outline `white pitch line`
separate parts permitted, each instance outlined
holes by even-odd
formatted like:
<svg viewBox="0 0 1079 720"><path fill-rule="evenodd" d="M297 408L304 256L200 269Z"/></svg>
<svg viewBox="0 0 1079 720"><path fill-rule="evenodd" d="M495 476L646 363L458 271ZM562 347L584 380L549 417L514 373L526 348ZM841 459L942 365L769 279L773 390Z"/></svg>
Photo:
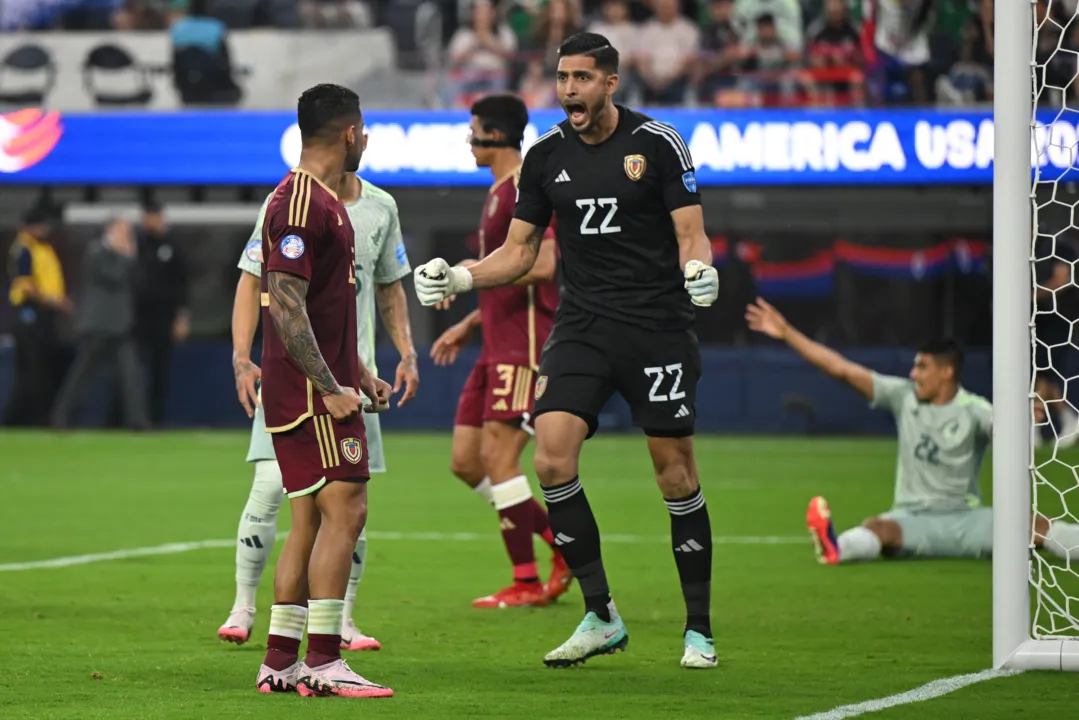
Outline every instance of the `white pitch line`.
<svg viewBox="0 0 1079 720"><path fill-rule="evenodd" d="M89 554L59 557L34 561L0 564L0 572L7 572L66 567L133 558L184 553L204 549L234 547L238 540L231 538L175 543ZM488 540L495 536L489 533L470 533L369 531L368 538L379 541L421 541L464 542ZM801 536L718 536L713 538L713 543L721 545L772 545L807 544L806 538ZM601 537L604 542L625 544L630 543L670 542L669 536L653 535L610 535ZM286 533L278 533L277 538L282 539Z"/></svg>
<svg viewBox="0 0 1079 720"><path fill-rule="evenodd" d="M979 672L939 679L909 691L856 704L841 706L825 712L799 717L794 720L842 720L880 711L897 706L920 702L936 698L977 683L1017 674L1016 670L984 670Z"/></svg>

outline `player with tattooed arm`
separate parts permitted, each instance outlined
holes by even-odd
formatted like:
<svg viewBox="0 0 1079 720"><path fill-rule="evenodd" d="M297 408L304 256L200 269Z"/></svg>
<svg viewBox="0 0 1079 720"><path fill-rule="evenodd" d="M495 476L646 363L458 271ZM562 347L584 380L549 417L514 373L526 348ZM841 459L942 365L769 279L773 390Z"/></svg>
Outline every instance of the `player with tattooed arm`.
<svg viewBox="0 0 1079 720"><path fill-rule="evenodd" d="M259 319L263 223L273 192L264 201L255 229L238 262L242 277L238 280L232 320L233 362L240 402L253 420L247 460L254 465L254 481L239 521L236 557L236 596L228 617L217 633L220 640L243 645L249 639L255 616L255 599L260 579L274 547L278 513L283 497L280 470L266 426L264 411L258 401L259 368L251 361L251 346ZM411 272L403 242L397 207L392 195L349 171L341 177L339 193L355 233L355 286L360 360L375 374L375 333L376 311L401 357L396 373L394 393L405 388L397 406L407 403L416 393L419 382L416 352L413 344L405 292L400 281ZM367 542L365 530L356 542L345 600L341 647L345 650L379 650L382 644L358 630L353 617L358 586L366 568ZM369 414L365 418L370 473L384 473L386 469L378 414ZM364 134L362 146L366 147L367 138Z"/></svg>
<svg viewBox="0 0 1079 720"><path fill-rule="evenodd" d="M387 697L392 691L353 672L340 655L342 621L353 550L366 521L369 471L363 412L388 404L391 388L373 375L358 355L353 226L337 192L342 174L358 170L362 143L363 122L357 94L341 86L322 84L305 91L298 102L298 124L303 144L299 164L279 185L267 208L262 232L262 254L266 264L261 279L263 312L262 405L292 513L292 526L277 563L266 654L255 684L260 693L297 691L306 696ZM299 650L305 626L309 637L306 655L301 662Z"/></svg>

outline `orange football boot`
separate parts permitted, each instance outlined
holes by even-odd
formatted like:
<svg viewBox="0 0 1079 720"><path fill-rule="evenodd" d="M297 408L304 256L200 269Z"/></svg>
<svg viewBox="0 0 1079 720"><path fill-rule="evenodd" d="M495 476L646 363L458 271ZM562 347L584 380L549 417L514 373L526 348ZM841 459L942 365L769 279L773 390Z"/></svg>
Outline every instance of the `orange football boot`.
<svg viewBox="0 0 1079 720"><path fill-rule="evenodd" d="M810 501L807 511L807 528L811 536L819 563L829 565L838 565L840 561L838 545L829 507L827 502L822 496L817 496Z"/></svg>
<svg viewBox="0 0 1079 720"><path fill-rule="evenodd" d="M546 585L546 593L549 601L553 601L570 589L573 580L573 576L561 553L555 548L551 562L551 573Z"/></svg>
<svg viewBox="0 0 1079 720"><path fill-rule="evenodd" d="M514 584L491 595L479 598L472 602L473 607L480 608L498 608L535 606L540 607L548 605L548 598L543 584L538 582L525 583L515 582Z"/></svg>

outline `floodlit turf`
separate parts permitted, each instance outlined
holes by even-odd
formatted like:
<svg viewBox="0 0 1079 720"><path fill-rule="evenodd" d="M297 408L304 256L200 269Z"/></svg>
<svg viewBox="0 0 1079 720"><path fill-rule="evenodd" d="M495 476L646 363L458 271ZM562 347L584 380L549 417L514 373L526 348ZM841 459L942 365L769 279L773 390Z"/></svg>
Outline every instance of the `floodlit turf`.
<svg viewBox="0 0 1079 720"><path fill-rule="evenodd" d="M510 574L493 512L447 473L449 436L390 435L386 442L391 472L371 485L369 570L361 586L359 626L384 644L379 653L350 653L353 668L398 692L390 700L341 700L257 695L253 689L267 627L271 572L265 575L253 643L239 648L219 643L215 635L233 597L233 550L222 548L61 568L0 573L0 633L8 658L0 678L0 718L337 718L374 717L423 718L790 718L908 690L938 678L985 669L990 661L990 567L988 561L928 561L827 568L816 565L804 528L804 505L814 493L826 494L841 528L889 507L895 444L888 440L700 438L697 451L715 534L729 540L716 546L713 608L721 669L696 673L679 669L683 608L667 534L669 519L651 479L645 447L636 437L601 437L587 443L581 475L603 532L621 541L605 545L605 559L614 594L631 634L628 654L594 659L581 669L549 670L541 656L567 638L583 612L576 587L553 608L531 610L476 611L469 602L506 584ZM227 432L131 436L82 433L64 435L0 433L0 564L233 536L252 471L243 461L247 434ZM1031 673L980 684L939 699L885 711L884 718L1067 717L1077 678L1065 674ZM426 539L419 533L486 533L487 539ZM748 538L775 538L751 545Z"/></svg>

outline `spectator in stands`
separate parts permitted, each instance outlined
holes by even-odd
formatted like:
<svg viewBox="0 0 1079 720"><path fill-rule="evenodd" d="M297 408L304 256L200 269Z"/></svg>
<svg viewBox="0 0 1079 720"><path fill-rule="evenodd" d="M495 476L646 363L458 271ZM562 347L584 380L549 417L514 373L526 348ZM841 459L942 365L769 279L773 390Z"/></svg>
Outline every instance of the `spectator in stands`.
<svg viewBox="0 0 1079 720"><path fill-rule="evenodd" d="M739 75L748 56L748 49L742 42L741 36L734 22L734 0L711 0L709 20L702 33L702 59L696 66L696 79L699 102L704 105L740 106L745 104L738 89L741 81Z"/></svg>
<svg viewBox="0 0 1079 720"><path fill-rule="evenodd" d="M588 31L596 33L608 38L623 58L630 58L638 49L640 28L630 20L629 6L626 0L605 0L602 5L602 16L587 27Z"/></svg>
<svg viewBox="0 0 1079 720"><path fill-rule="evenodd" d="M923 69L930 60L929 32L931 15L936 0L890 0L866 3L863 18L865 31L873 36L873 47L877 57L868 59L875 60L873 89L878 101L888 104L912 103L924 106L927 99Z"/></svg>
<svg viewBox="0 0 1079 720"><path fill-rule="evenodd" d="M145 395L133 337L136 241L131 224L119 218L109 224L101 240L93 243L86 252L83 271L83 290L77 309L76 330L79 335L78 353L61 389L52 414L52 426L62 429L70 426L73 413L77 411L87 391L95 387L102 372L111 369L116 372L123 399L125 421L131 428L146 428Z"/></svg>
<svg viewBox="0 0 1079 720"><path fill-rule="evenodd" d="M134 332L141 356L145 359L149 383L149 418L152 424L161 425L164 419L171 358L174 344L185 341L190 333L190 320L187 308L188 296L188 276L182 251L166 224L162 208L155 202L144 203L142 224L138 232L136 303Z"/></svg>
<svg viewBox="0 0 1079 720"><path fill-rule="evenodd" d="M814 105L861 104L865 63L861 45L860 31L850 19L848 9L844 0L825 0L824 15L812 24L807 31L808 40L806 53L808 64L807 77Z"/></svg>
<svg viewBox="0 0 1079 720"><path fill-rule="evenodd" d="M114 28L120 30L164 30L168 24L165 9L166 3L159 0L125 0L122 5L112 16L111 21Z"/></svg>
<svg viewBox="0 0 1079 720"><path fill-rule="evenodd" d="M9 300L15 312L13 333L15 345L15 369L11 396L4 412L4 424L14 426L46 426L57 386L57 358L59 347L57 327L60 316L71 311L61 265L49 238L55 217L52 210L43 203L28 212L10 250L8 273L10 278Z"/></svg>
<svg viewBox="0 0 1079 720"><path fill-rule="evenodd" d="M779 37L785 47L801 52L804 44L802 12L799 0L735 0L735 21L739 28L744 42L752 44L757 40L756 32L759 18L764 15L771 16Z"/></svg>
<svg viewBox="0 0 1079 720"><path fill-rule="evenodd" d="M533 107L545 107L554 106L556 99L555 87L551 80L558 63L557 49L566 38L583 30L580 11L577 0L551 0L537 8L537 19L531 25L531 30L523 45L524 73L520 83L522 93L530 99L525 101Z"/></svg>
<svg viewBox="0 0 1079 720"><path fill-rule="evenodd" d="M796 91L798 86L798 76L794 71L800 67L800 51L786 44L779 34L773 17L766 13L757 17L756 24L755 40L750 43L744 67L747 72L752 74L750 80L757 95L757 104L764 106L778 106L794 104Z"/></svg>
<svg viewBox="0 0 1079 720"><path fill-rule="evenodd" d="M228 50L227 36L228 30L224 22L207 14L208 0L172 0L170 33L173 53L174 83L185 104L234 104L240 99L240 92L232 78L232 68Z"/></svg>
<svg viewBox="0 0 1079 720"><path fill-rule="evenodd" d="M601 18L590 24L587 30L607 37L619 52L622 59L620 63L620 83L614 99L620 103L626 103L630 97L634 95L637 89L637 81L632 62L634 56L639 50L640 27L631 21L629 5L625 0L603 0Z"/></svg>
<svg viewBox="0 0 1079 720"><path fill-rule="evenodd" d="M993 90L992 58L985 50L985 40L982 24L972 19L964 27L958 58L946 74L937 79L936 92L938 103L944 105L967 106L991 101Z"/></svg>
<svg viewBox="0 0 1079 720"><path fill-rule="evenodd" d="M557 67L558 59L557 50L565 39L583 30L580 10L575 0L548 0L545 5L539 5L537 20L533 23L531 32L523 51L527 53L529 62L540 62L546 72L553 73Z"/></svg>
<svg viewBox="0 0 1079 720"><path fill-rule="evenodd" d="M684 101L700 45L700 33L698 27L680 14L678 0L654 0L655 17L642 26L634 64L643 84L643 100L646 105L681 105Z"/></svg>
<svg viewBox="0 0 1079 720"><path fill-rule="evenodd" d="M517 46L516 37L510 29L498 21L495 7L490 0L476 0L472 7L472 26L459 28L451 38L448 49L450 70L455 81L459 104L470 105L472 96L505 90L508 86L511 65Z"/></svg>

